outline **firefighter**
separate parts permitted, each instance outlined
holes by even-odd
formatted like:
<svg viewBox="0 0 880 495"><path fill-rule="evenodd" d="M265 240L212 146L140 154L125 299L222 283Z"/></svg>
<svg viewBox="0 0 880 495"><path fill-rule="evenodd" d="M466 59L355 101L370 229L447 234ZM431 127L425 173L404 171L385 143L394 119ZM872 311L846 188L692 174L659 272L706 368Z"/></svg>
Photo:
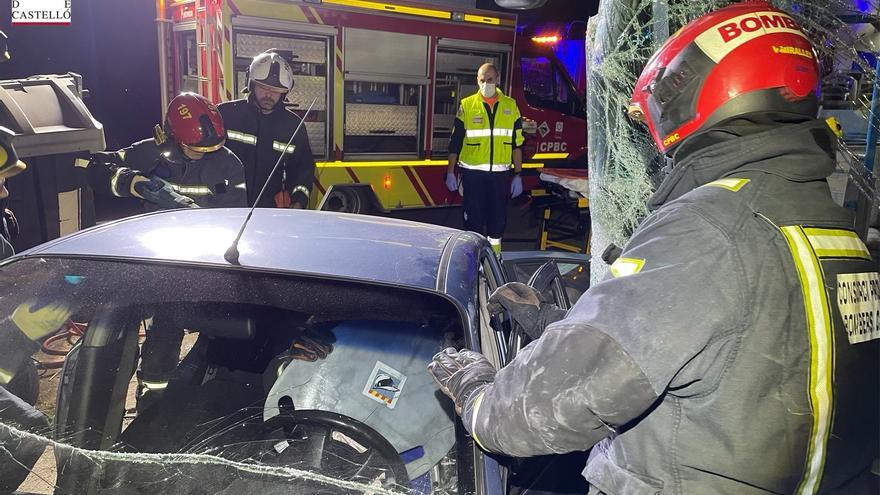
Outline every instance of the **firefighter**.
<svg viewBox="0 0 880 495"><path fill-rule="evenodd" d="M833 202L826 179L835 169L835 140L825 122L817 119L819 71L811 43L791 17L765 3L745 2L717 10L690 23L663 44L646 65L635 86L629 113L645 124L658 149L672 157L673 168L648 203L649 213L611 268L611 277L589 289L563 319L549 325L541 336L498 372L483 356L473 351L448 349L438 354L429 367L443 391L453 399L465 426L483 449L519 457L593 449L583 474L595 493L877 493L877 477L869 473L878 448L878 327L880 275L853 229L853 215Z"/></svg>
<svg viewBox="0 0 880 495"><path fill-rule="evenodd" d="M35 300L16 306L12 314L0 320L0 446L0 493L12 492L23 482L45 449L45 442L17 434L13 434L9 427L44 435L48 434L49 422L47 417L27 402L10 391L17 388L14 379L31 365L31 356L39 347L38 339L46 336L57 330L66 320L70 313L65 308L50 304L38 306ZM14 215L6 207L9 193L5 186L5 181L25 170L25 164L18 160L9 135L0 131L0 216L0 260L14 254L11 242L17 233L18 227Z"/></svg>
<svg viewBox="0 0 880 495"><path fill-rule="evenodd" d="M8 165L0 165L0 260L4 259L14 254L12 243L18 234L18 222L13 212L7 208L9 195L9 192L6 186L6 180L22 172L27 167L24 163L16 159L14 162Z"/></svg>
<svg viewBox="0 0 880 495"><path fill-rule="evenodd" d="M98 190L118 196L132 196L144 199L149 210L194 207L245 207L247 203L243 166L237 157L224 146L226 135L222 118L216 107L203 96L192 93L184 93L173 98L168 107L163 127L154 139L143 140L115 153L100 153L93 156L88 168L90 184ZM146 337L141 350L141 365L137 375L139 386L137 396L138 411L143 411L159 402L169 378L178 363L178 356L184 329L164 312L158 311L146 323Z"/></svg>
<svg viewBox="0 0 880 495"><path fill-rule="evenodd" d="M249 207L254 204L263 186L268 182L267 188L257 207L307 208L314 178L315 163L312 154L305 126L299 130L293 141L288 145L291 136L301 120L298 116L284 107L284 99L294 86L293 71L282 56L274 51L270 50L256 56L250 64L247 75L247 98L223 103L218 107L228 128L229 146L242 161L245 168ZM269 175L281 155L282 160L274 176L270 179Z"/></svg>
<svg viewBox="0 0 880 495"><path fill-rule="evenodd" d="M13 380L29 366L31 357L40 347L39 341L55 332L69 319L72 314L69 295L74 291L70 282L62 282L57 287L59 293L44 299L29 299L15 307L11 314L0 318L0 447L0 493L11 493L24 481L43 452L48 442L12 431L10 427L33 434L48 436L50 423L45 415L10 391L15 387Z"/></svg>
<svg viewBox="0 0 880 495"><path fill-rule="evenodd" d="M524 142L521 116L515 100L503 94L497 87L500 82L500 75L495 65L488 63L479 67L477 75L478 93L465 98L460 103L450 141L447 173L445 177L446 185L452 193L459 189L459 181L454 173L457 164L461 169L461 180L465 229L486 235L495 253L500 254L502 237L506 226L507 206L507 195L514 198L522 194L522 181L520 175L522 167L522 146ZM514 174L512 181L508 178L512 167Z"/></svg>
<svg viewBox="0 0 880 495"><path fill-rule="evenodd" d="M216 107L203 96L192 93L182 93L169 102L163 127L156 127L156 137L136 142L129 147L115 152L94 154L88 166L89 182L96 191L116 196L142 198L148 210L196 206L201 207L246 207L244 170L240 160L224 146L226 135L223 121Z"/></svg>

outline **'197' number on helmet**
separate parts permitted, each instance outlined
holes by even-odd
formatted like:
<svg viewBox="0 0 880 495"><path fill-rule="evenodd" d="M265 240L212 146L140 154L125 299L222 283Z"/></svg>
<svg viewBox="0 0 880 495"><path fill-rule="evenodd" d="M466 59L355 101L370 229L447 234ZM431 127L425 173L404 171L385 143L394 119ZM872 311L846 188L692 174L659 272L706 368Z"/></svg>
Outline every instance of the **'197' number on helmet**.
<svg viewBox="0 0 880 495"><path fill-rule="evenodd" d="M177 109L182 119L191 119L192 115L187 105L183 104L181 104Z"/></svg>

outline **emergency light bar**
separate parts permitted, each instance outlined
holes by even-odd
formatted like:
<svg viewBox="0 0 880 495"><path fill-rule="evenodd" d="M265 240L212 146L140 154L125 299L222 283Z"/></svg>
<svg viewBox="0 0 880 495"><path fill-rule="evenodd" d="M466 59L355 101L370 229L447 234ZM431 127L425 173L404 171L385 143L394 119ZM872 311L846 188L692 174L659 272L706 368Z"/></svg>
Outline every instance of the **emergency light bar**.
<svg viewBox="0 0 880 495"><path fill-rule="evenodd" d="M547 36L535 36L531 38L533 42L541 44L551 44L556 43L560 41L560 37L556 35L551 35Z"/></svg>

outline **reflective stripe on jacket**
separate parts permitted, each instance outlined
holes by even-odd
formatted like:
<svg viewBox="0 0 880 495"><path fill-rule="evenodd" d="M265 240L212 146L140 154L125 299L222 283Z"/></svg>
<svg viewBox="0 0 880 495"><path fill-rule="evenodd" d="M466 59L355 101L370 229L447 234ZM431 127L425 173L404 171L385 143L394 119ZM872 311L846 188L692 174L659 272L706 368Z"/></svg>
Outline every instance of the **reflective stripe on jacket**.
<svg viewBox="0 0 880 495"><path fill-rule="evenodd" d="M584 474L594 493L640 495L662 493L709 494L827 493L837 490L867 471L877 456L880 343L880 279L863 243L853 232L853 214L832 202L826 177L834 171L834 142L824 122L816 120L800 124L781 124L758 134L735 138L695 152L676 165L648 204L653 213L641 224L604 281L591 287L564 319L549 326L541 338L524 349L483 392L466 425L480 444L489 450L522 456L592 449ZM846 487L842 493L863 493Z"/></svg>
<svg viewBox="0 0 880 495"><path fill-rule="evenodd" d="M479 93L463 99L456 118L463 125L464 133L462 146L450 146L450 150L459 153L459 165L463 168L486 171L504 171L509 169L512 163L512 150L521 146L524 141L521 125L521 117L515 100L497 91L497 101L492 112L487 111L487 105Z"/></svg>

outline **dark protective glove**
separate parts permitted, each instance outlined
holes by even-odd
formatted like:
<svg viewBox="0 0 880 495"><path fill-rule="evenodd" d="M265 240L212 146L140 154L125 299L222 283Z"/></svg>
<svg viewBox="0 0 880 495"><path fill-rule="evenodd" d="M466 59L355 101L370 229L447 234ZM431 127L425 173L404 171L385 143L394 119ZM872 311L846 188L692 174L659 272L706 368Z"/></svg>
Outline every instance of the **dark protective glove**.
<svg viewBox="0 0 880 495"><path fill-rule="evenodd" d="M454 173L448 173L448 171L445 175L445 182L446 186L450 192L458 192L458 180Z"/></svg>
<svg viewBox="0 0 880 495"><path fill-rule="evenodd" d="M163 180L157 177L153 177L146 180L141 180L137 181L133 179L132 186L133 191L145 200L158 206L162 209L191 208L198 208L198 205L190 198L174 191L170 184Z"/></svg>
<svg viewBox="0 0 880 495"><path fill-rule="evenodd" d="M520 325L524 332L532 339L537 339L548 325L564 318L567 312L548 301L539 293L524 283L518 282L510 282L499 287L490 295L487 308L492 316L507 310L515 322Z"/></svg>
<svg viewBox="0 0 880 495"><path fill-rule="evenodd" d="M496 371L494 367L482 354L465 349L458 351L450 347L436 354L428 365L428 369L443 393L452 399L455 404L456 411L460 416L463 410L469 409L467 405L477 392L494 381Z"/></svg>
<svg viewBox="0 0 880 495"><path fill-rule="evenodd" d="M336 340L335 336L330 330L310 328L292 340L288 353L289 357L295 360L313 362L319 359L325 359L333 350L333 344Z"/></svg>

